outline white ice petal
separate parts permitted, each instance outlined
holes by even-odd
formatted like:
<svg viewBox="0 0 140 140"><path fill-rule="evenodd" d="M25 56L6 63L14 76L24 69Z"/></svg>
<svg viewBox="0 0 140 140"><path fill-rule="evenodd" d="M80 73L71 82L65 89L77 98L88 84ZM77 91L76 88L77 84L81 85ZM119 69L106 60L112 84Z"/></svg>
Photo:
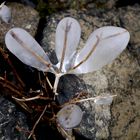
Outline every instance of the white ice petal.
<svg viewBox="0 0 140 140"><path fill-rule="evenodd" d="M2 20L6 23L9 23L11 19L11 9L5 5L4 6L5 2L3 2L0 6L0 16Z"/></svg>
<svg viewBox="0 0 140 140"><path fill-rule="evenodd" d="M50 63L50 61L48 57L44 51L41 47L31 35L23 29L19 28L14 28L10 30L9 30L6 35L5 38L5 42L7 47L10 51L11 52L19 59L24 63L28 65L38 69L39 70L43 71L47 71L48 69L48 63Z"/></svg>
<svg viewBox="0 0 140 140"><path fill-rule="evenodd" d="M113 100L113 96L109 95L105 95L107 96L102 96L104 97L101 96L97 98L95 98L94 102L96 103L94 104L101 105L110 105L111 104Z"/></svg>
<svg viewBox="0 0 140 140"><path fill-rule="evenodd" d="M60 63L62 62L64 65L63 64L62 69L66 69L64 67L65 64L69 62L69 59L71 56L75 51L78 45L80 38L81 33L81 29L79 23L74 19L70 17L65 17L67 18L62 19L59 23L56 30L55 45L55 49L57 57ZM63 55L64 53L64 61L62 60L61 62L62 57L62 53ZM65 50L65 52L63 53L63 50ZM66 49L63 48L66 47Z"/></svg>
<svg viewBox="0 0 140 140"><path fill-rule="evenodd" d="M73 70L73 73L86 73L98 70L99 69L105 65L113 61L126 47L129 41L130 37L129 32L123 28L111 26L105 26L107 27L102 27L94 31L90 36L85 46L79 53L77 56L75 63L75 67L77 65L83 60L87 57L87 60ZM89 57L86 56L90 53Z"/></svg>
<svg viewBox="0 0 140 140"><path fill-rule="evenodd" d="M71 104L64 106L57 114L57 120L60 125L65 129L71 129L75 127L80 124L80 123L82 119L83 113L80 107L76 105L72 104Z"/></svg>

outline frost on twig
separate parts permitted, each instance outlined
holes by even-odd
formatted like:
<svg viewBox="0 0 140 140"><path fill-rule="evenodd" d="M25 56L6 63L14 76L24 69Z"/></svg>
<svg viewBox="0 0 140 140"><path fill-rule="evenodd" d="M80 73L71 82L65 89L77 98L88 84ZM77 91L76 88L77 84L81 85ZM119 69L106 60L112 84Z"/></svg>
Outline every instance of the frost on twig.
<svg viewBox="0 0 140 140"><path fill-rule="evenodd" d="M94 101L95 104L100 105L110 105L112 103L113 97L118 96L116 95L107 95L103 96L98 96L84 99L81 99L74 102L76 103L80 102L78 103L82 102L89 101Z"/></svg>

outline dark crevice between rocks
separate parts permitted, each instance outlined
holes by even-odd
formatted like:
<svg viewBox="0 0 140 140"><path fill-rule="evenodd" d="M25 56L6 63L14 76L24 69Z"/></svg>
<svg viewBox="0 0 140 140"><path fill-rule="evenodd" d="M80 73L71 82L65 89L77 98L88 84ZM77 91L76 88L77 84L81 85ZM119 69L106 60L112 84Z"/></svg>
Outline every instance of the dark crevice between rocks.
<svg viewBox="0 0 140 140"><path fill-rule="evenodd" d="M47 18L43 17L41 18L40 18L39 22L36 33L35 38L38 43L41 43L41 41L43 38L43 31L46 25L46 19Z"/></svg>
<svg viewBox="0 0 140 140"><path fill-rule="evenodd" d="M113 117L112 109L113 107L113 102L110 106L110 110L111 118L109 123L110 123L109 127L108 128L109 133L108 140L112 140L111 125L112 127Z"/></svg>
<svg viewBox="0 0 140 140"><path fill-rule="evenodd" d="M130 5L140 4L140 0L119 0L116 2L116 6L117 8L121 7L132 6Z"/></svg>
<svg viewBox="0 0 140 140"><path fill-rule="evenodd" d="M21 3L25 5L31 6L31 7L35 8L37 4L37 1L27 0L2 0L2 2L6 1L7 2L12 2ZM1 2L0 1L0 3L1 3Z"/></svg>
<svg viewBox="0 0 140 140"><path fill-rule="evenodd" d="M140 50L139 48L133 48L132 46L136 44L129 43L127 48L130 54L135 58L136 58L137 61L140 67L140 58L139 60L140 56L139 58Z"/></svg>
<svg viewBox="0 0 140 140"><path fill-rule="evenodd" d="M51 128L50 126L43 123L39 123L39 124L36 130L35 129L36 133L36 136L37 140L65 140L61 135L55 128Z"/></svg>
<svg viewBox="0 0 140 140"><path fill-rule="evenodd" d="M36 136L37 140L65 140L65 138L63 138L59 132L54 128L52 128L49 126L43 123L40 123L37 128L36 131L37 131L37 135ZM74 131L73 133L76 139L77 140L91 140L87 138L86 138L79 134Z"/></svg>

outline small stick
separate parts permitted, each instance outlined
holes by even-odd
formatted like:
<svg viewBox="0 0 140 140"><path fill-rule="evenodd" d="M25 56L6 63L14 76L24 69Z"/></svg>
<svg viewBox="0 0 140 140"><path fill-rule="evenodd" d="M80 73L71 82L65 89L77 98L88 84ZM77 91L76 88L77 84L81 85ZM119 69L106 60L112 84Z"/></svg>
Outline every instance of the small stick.
<svg viewBox="0 0 140 140"><path fill-rule="evenodd" d="M14 101L19 104L22 108L31 114L32 112L33 114L33 111L26 103L15 100Z"/></svg>
<svg viewBox="0 0 140 140"><path fill-rule="evenodd" d="M25 87L25 85L23 81L21 79L13 65L8 56L1 47L0 50L0 51L2 55L7 62L10 66L12 69L13 74L14 74L21 85L23 87Z"/></svg>
<svg viewBox="0 0 140 140"><path fill-rule="evenodd" d="M84 102L87 101L92 100L96 100L98 98L106 98L106 96L96 96L98 97L93 97L85 99L81 99L77 101L74 101L74 103ZM116 95L111 95L108 97L114 97L118 95Z"/></svg>
<svg viewBox="0 0 140 140"><path fill-rule="evenodd" d="M37 96L29 98L24 98L20 99L13 96L11 97L14 99L18 101L27 102L25 101L30 101L38 99L50 100L49 99L48 97L41 97L41 95L37 95Z"/></svg>
<svg viewBox="0 0 140 140"><path fill-rule="evenodd" d="M53 88L53 87L50 81L46 75L46 80L49 85L52 90Z"/></svg>
<svg viewBox="0 0 140 140"><path fill-rule="evenodd" d="M9 90L15 94L22 96L24 95L24 94L20 92L19 88L9 81L5 79L2 77L0 77L0 83L2 86L3 87Z"/></svg>
<svg viewBox="0 0 140 140"><path fill-rule="evenodd" d="M61 74L56 74L55 77L56 75L55 80L53 88L53 92L56 94L54 95L58 95L57 90L58 85L60 77L64 74L59 73Z"/></svg>
<svg viewBox="0 0 140 140"><path fill-rule="evenodd" d="M29 136L28 137L29 140L30 138L33 134L36 127L39 122L44 114L46 110L48 105L46 105L43 111L38 119L34 125Z"/></svg>
<svg viewBox="0 0 140 140"><path fill-rule="evenodd" d="M73 136L72 129L64 130L66 129L62 128L59 124L57 124L57 128L58 130L61 134L66 140L75 140L75 137Z"/></svg>

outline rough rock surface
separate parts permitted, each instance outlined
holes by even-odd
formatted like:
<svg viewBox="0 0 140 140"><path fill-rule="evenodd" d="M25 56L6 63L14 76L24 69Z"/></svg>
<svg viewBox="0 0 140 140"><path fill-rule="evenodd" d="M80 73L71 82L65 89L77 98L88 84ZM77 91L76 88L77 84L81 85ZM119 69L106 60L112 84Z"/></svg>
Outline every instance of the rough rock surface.
<svg viewBox="0 0 140 140"><path fill-rule="evenodd" d="M3 140L26 140L28 135L24 132L24 130L28 130L28 128L25 115L18 110L15 105L4 98L1 97L0 100L0 106L1 104L0 113L0 139Z"/></svg>
<svg viewBox="0 0 140 140"><path fill-rule="evenodd" d="M0 140L27 140L28 134L24 131L29 129L28 128L25 115L17 109L16 105L12 103L8 100L2 97L0 97L0 136ZM37 28L39 20L39 16L37 12L32 8L18 3L8 3L7 5L12 11L12 20L10 24L7 24L1 21L0 24L0 47L3 47L5 43L4 42L5 33L11 28L14 27L20 27L26 29L30 34L35 35ZM1 96L1 92L0 94Z"/></svg>
<svg viewBox="0 0 140 140"><path fill-rule="evenodd" d="M0 43L4 44L4 39L6 32L10 29L14 27L19 27L27 30L30 34L35 35L37 28L39 20L39 15L37 11L32 8L28 6L22 5L24 4L14 3L7 3L9 4L5 4L11 9L12 15L12 19L10 23L11 24L7 24L1 21L0 24Z"/></svg>
<svg viewBox="0 0 140 140"><path fill-rule="evenodd" d="M101 12L96 9L95 8L93 12L88 10L81 11L77 11L71 10L55 14L47 18L47 23L46 27L44 31L44 37L42 43L43 48L47 51L53 52L55 44L55 30L58 23L63 17L70 16L76 18L80 23L82 30L82 34L80 42L80 47L84 46L85 42L92 31L99 27L107 25L111 25L120 26L128 29L131 35L131 39L130 43L125 51L112 63L95 72L79 76L84 80L87 90L91 95L91 96L95 96L109 93L118 95L114 99L112 106L98 106L92 102L83 102L82 108L85 110L83 120L81 124L76 130L86 137L92 139L103 139L124 140L140 139L140 135L139 130L140 124L139 120L140 118L140 114L139 110L140 106L139 100L140 88L139 89L140 81L140 70L139 59L140 55L138 54L140 49L140 44L139 29L140 25L139 21L140 17L139 18L140 5L135 5L130 7L115 9L108 11Z"/></svg>
<svg viewBox="0 0 140 140"><path fill-rule="evenodd" d="M79 0L81 1L73 0L58 0L60 1L56 0L48 0L49 7L55 10L56 9L65 9L69 8L76 9L81 9L88 8L88 9L97 7L102 9L103 8L108 8L106 9L110 8L109 9L113 7L116 3L116 0Z"/></svg>

